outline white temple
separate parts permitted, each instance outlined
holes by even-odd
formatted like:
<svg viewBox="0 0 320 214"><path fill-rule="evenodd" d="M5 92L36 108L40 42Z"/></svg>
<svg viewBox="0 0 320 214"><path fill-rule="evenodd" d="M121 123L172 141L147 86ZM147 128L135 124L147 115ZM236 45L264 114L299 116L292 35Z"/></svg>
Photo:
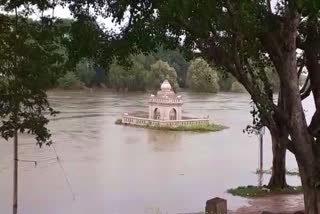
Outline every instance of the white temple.
<svg viewBox="0 0 320 214"><path fill-rule="evenodd" d="M149 119L162 120L181 120L182 118L182 106L183 102L181 96L177 96L173 90L168 80L166 80L162 83L161 88L162 89L158 91L156 97L155 95L151 95L149 101Z"/></svg>
<svg viewBox="0 0 320 214"><path fill-rule="evenodd" d="M141 126L162 127L171 127L188 126L209 124L209 118L197 118L187 117L182 115L182 108L183 102L182 97L178 95L173 91L171 86L168 80L166 80L161 84L161 88L156 95L151 94L148 102L149 104L149 110L147 114L142 112L126 113L122 116L121 123L127 125Z"/></svg>

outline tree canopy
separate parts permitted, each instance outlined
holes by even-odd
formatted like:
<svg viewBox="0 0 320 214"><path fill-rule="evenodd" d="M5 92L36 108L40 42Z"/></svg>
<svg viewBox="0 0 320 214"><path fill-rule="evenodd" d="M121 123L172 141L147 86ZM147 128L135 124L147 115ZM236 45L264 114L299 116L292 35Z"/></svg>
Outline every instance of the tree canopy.
<svg viewBox="0 0 320 214"><path fill-rule="evenodd" d="M60 68L60 64L64 60L58 51L59 48L55 28L52 27L52 21L44 18L39 22L35 22L31 21L17 12L15 16L7 16L0 14L0 27L1 31L0 36L0 76L1 80L0 89L0 115L2 122L0 128L1 136L7 139L13 137L16 132L25 132L36 135L36 140L40 147L43 143L50 144L50 134L48 130L45 126L49 121L45 116L46 113L52 114L56 113L49 105L45 91L47 88L50 80L54 79Z"/></svg>

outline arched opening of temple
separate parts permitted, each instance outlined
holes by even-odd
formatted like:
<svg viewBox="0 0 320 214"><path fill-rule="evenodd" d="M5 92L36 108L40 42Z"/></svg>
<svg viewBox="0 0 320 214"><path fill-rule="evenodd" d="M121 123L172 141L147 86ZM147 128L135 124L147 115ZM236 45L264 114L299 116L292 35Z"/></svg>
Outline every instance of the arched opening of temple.
<svg viewBox="0 0 320 214"><path fill-rule="evenodd" d="M160 118L160 110L157 108L155 108L154 111L154 118L152 119L159 120Z"/></svg>
<svg viewBox="0 0 320 214"><path fill-rule="evenodd" d="M172 108L169 113L169 119L172 120L177 120L177 112L175 108Z"/></svg>

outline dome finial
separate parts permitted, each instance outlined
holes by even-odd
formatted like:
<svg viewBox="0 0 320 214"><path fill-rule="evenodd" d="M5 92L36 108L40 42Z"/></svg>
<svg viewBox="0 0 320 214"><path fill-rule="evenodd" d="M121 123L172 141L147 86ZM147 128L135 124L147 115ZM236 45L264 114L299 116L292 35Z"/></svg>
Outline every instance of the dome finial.
<svg viewBox="0 0 320 214"><path fill-rule="evenodd" d="M172 88L168 80L166 78L166 81L165 79L161 85L161 90L164 91L171 91Z"/></svg>

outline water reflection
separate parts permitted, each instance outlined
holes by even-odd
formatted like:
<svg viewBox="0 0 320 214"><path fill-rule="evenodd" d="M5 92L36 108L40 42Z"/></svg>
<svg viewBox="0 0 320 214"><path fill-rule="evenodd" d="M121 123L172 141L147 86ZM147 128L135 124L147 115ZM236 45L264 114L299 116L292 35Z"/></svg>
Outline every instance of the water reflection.
<svg viewBox="0 0 320 214"><path fill-rule="evenodd" d="M181 140L181 135L184 133L172 131L151 130L147 130L147 142L152 146L154 151L158 152L165 151L173 151L179 149L180 142Z"/></svg>

